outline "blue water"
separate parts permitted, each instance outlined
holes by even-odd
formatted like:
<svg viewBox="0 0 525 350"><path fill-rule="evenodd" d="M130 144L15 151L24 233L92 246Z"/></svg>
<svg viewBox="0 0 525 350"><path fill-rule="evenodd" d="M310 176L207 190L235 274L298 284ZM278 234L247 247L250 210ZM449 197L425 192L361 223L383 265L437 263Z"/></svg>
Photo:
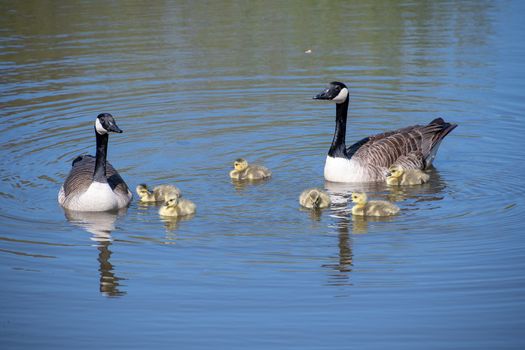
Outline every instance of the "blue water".
<svg viewBox="0 0 525 350"><path fill-rule="evenodd" d="M210 2L192 1L143 3L138 1L88 2L3 1L0 7L0 348L117 348L324 349L329 348L390 349L522 349L525 345L525 263L523 165L525 46L524 6L520 1L401 2ZM326 184L321 173L334 130L335 106L310 100L332 80L344 81L351 91L347 143L373 134L431 120L439 116L459 125L442 143L428 185L393 190L383 185ZM134 203L122 214L86 214L65 213L55 199L76 155L94 152L93 122L97 113L111 112L125 133L110 136L109 159L132 188L139 184L175 183L197 206L196 216L182 220L161 220L157 207ZM366 190L372 198L394 200L402 213L393 219L355 219L349 213L348 196L354 190ZM245 186L232 183L227 174L238 156L269 167L273 173L271 181ZM298 197L303 189L315 186L326 187L335 203L318 215L299 208Z"/></svg>

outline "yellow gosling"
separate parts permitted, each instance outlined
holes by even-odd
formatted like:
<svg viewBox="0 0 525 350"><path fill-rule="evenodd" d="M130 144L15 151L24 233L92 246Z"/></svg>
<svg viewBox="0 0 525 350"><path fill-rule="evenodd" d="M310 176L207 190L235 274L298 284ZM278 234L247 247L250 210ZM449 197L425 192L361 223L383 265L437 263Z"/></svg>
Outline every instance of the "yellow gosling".
<svg viewBox="0 0 525 350"><path fill-rule="evenodd" d="M178 188L172 185L160 185L153 188L153 192L149 190L146 184L141 184L136 187L136 191L140 198L140 202L165 202L169 197L176 196L180 196L181 192Z"/></svg>
<svg viewBox="0 0 525 350"><path fill-rule="evenodd" d="M192 202L186 199L177 196L173 196L168 199L161 207L159 210L159 215L173 217L190 215L195 213L196 209L196 205Z"/></svg>
<svg viewBox="0 0 525 350"><path fill-rule="evenodd" d="M258 180L270 177L272 172L264 166L256 165L249 165L247 161L242 158L240 158L234 161L234 169L230 173L230 178L237 180Z"/></svg>
<svg viewBox="0 0 525 350"><path fill-rule="evenodd" d="M329 207L331 203L330 196L324 191L318 188L311 188L303 191L299 197L299 201L302 206L311 209L320 209Z"/></svg>
<svg viewBox="0 0 525 350"><path fill-rule="evenodd" d="M417 169L405 169L398 165L392 165L388 170L388 175L386 181L388 185L400 186L401 185L417 185L427 183L430 177L430 176L421 170Z"/></svg>
<svg viewBox="0 0 525 350"><path fill-rule="evenodd" d="M352 214L360 216L390 216L398 214L400 210L397 206L389 202L376 200L374 201L368 201L367 195L364 193L352 193L352 202L356 203L352 210Z"/></svg>

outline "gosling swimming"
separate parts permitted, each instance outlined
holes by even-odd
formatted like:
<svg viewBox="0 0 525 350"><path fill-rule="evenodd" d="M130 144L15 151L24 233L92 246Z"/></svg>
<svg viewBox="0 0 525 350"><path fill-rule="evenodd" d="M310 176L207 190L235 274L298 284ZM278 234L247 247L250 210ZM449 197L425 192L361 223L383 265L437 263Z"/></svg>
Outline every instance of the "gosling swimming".
<svg viewBox="0 0 525 350"><path fill-rule="evenodd" d="M242 158L240 158L234 161L234 169L230 173L230 178L237 180L258 180L267 178L271 176L272 174L270 170L263 166L257 165L249 165L247 161Z"/></svg>
<svg viewBox="0 0 525 350"><path fill-rule="evenodd" d="M311 209L320 209L329 207L331 203L330 196L326 192L321 189L317 188L311 188L303 191L299 197L299 201L302 206Z"/></svg>
<svg viewBox="0 0 525 350"><path fill-rule="evenodd" d="M388 185L393 185L397 186L404 185L417 185L427 183L430 177L430 176L419 169L405 169L398 165L392 165L388 170L387 177L386 181Z"/></svg>
<svg viewBox="0 0 525 350"><path fill-rule="evenodd" d="M164 216L174 217L190 215L195 213L196 209L196 205L189 200L182 198L178 196L170 196L166 201L159 210L159 215Z"/></svg>
<svg viewBox="0 0 525 350"><path fill-rule="evenodd" d="M181 191L176 187L172 185L163 185L155 186L152 191L149 190L146 184L141 184L136 187L136 191L140 198L140 202L150 202L148 203L157 202L166 202L170 198L174 196L181 197Z"/></svg>
<svg viewBox="0 0 525 350"><path fill-rule="evenodd" d="M352 209L352 214L360 216L390 216L398 214L400 210L397 206L389 202L380 200L368 201L367 195L364 193L352 193L352 202L357 203Z"/></svg>

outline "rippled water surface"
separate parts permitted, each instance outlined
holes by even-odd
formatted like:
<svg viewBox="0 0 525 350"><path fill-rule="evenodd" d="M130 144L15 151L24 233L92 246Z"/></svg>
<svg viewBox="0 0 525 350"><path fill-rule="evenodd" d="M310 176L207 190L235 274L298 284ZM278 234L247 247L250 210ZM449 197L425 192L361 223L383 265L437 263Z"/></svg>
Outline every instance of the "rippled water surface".
<svg viewBox="0 0 525 350"><path fill-rule="evenodd" d="M523 3L519 1L417 1L281 2L1 1L0 6L0 348L222 348L227 349L312 348L451 348L524 348L525 308L524 167L525 63ZM335 106L310 100L333 79L348 83L351 95L347 141L353 141L369 135L442 117L460 125L443 141L428 184L395 190L382 185L346 185L325 183L321 172L334 130ZM110 136L109 159L129 185L174 183L199 207L194 217L178 221L161 221L157 207L133 203L121 213L88 214L63 212L55 197L77 154L94 153L93 119L100 112L112 112L124 133ZM352 219L346 203L351 190L366 190L371 197L396 201L402 214L387 220ZM273 169L273 179L255 185L232 184L228 176L233 160L241 156ZM335 203L320 214L299 209L298 193L311 186L327 187Z"/></svg>

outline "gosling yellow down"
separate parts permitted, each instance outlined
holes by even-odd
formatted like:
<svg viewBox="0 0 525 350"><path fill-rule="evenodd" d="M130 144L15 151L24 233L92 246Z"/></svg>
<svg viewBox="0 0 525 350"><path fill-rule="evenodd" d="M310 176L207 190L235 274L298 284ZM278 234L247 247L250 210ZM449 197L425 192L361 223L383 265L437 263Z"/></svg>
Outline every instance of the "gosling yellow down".
<svg viewBox="0 0 525 350"><path fill-rule="evenodd" d="M159 215L163 216L172 217L186 216L187 215L194 214L196 210L196 205L189 200L182 198L178 196L174 196L167 199L167 201L163 204L159 210Z"/></svg>
<svg viewBox="0 0 525 350"><path fill-rule="evenodd" d="M303 191L299 197L299 201L302 206L311 209L320 209L329 207L331 203L330 196L324 191L318 188L311 188Z"/></svg>
<svg viewBox="0 0 525 350"><path fill-rule="evenodd" d="M388 169L388 173L386 181L388 185L400 186L401 185L417 185L427 183L430 177L430 176L419 169L405 169L398 165L393 165Z"/></svg>
<svg viewBox="0 0 525 350"><path fill-rule="evenodd" d="M270 170L263 166L257 165L249 165L247 161L242 158L240 158L234 161L234 169L230 173L230 178L237 180L258 180L270 177L272 173Z"/></svg>
<svg viewBox="0 0 525 350"><path fill-rule="evenodd" d="M155 186L152 191L149 190L146 184L141 184L136 187L136 191L140 198L140 202L166 202L168 198L175 196L181 196L181 191L176 187L172 185L163 185Z"/></svg>
<svg viewBox="0 0 525 350"><path fill-rule="evenodd" d="M374 217L390 216L398 214L400 210L397 206L389 202L385 201L376 200L372 201L368 201L368 196L364 193L352 193L352 202L356 204L354 206L352 209L352 214L359 216L376 216Z"/></svg>

